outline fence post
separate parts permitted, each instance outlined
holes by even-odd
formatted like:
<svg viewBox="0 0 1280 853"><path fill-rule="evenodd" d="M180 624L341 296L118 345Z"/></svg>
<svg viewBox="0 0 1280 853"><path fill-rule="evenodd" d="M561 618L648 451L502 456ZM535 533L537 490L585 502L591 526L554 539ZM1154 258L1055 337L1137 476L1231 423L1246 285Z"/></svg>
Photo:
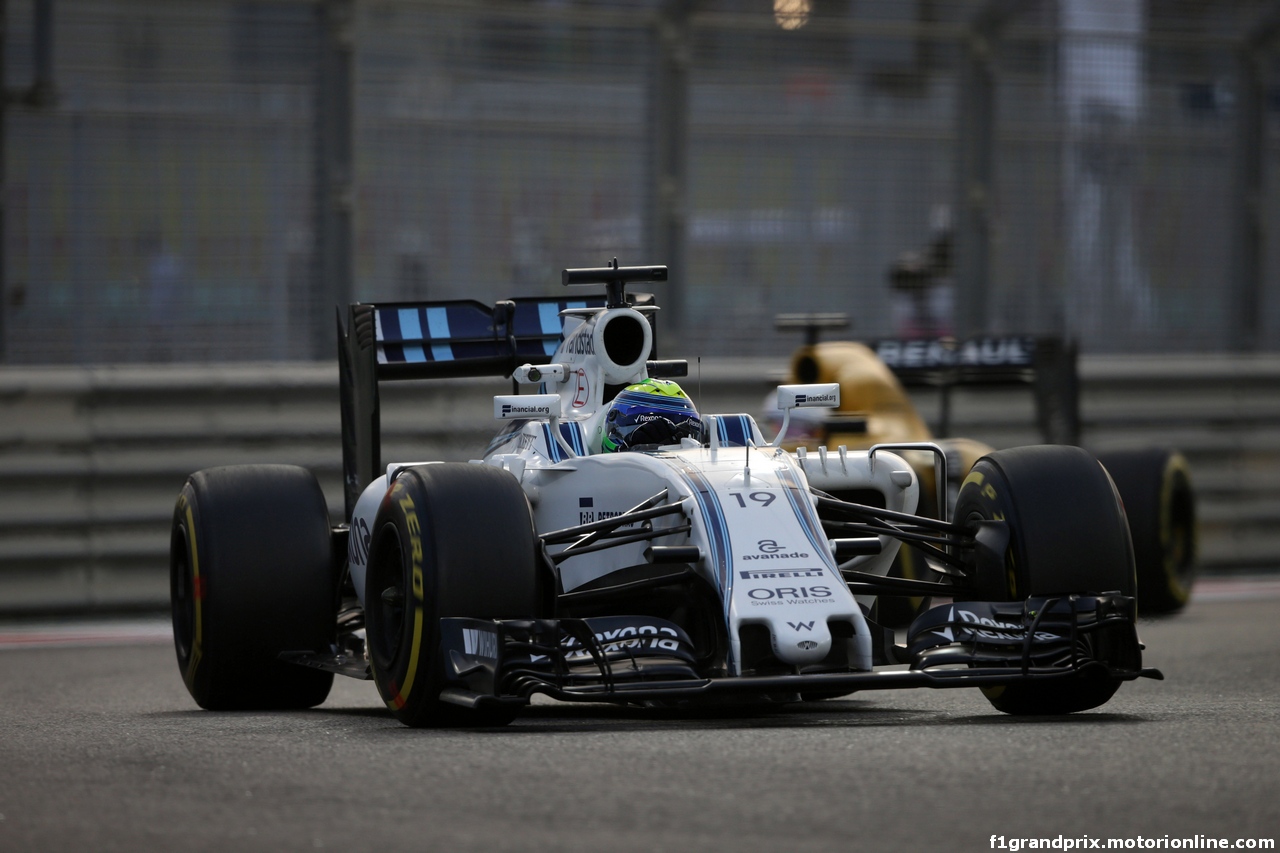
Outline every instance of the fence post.
<svg viewBox="0 0 1280 853"><path fill-rule="evenodd" d="M957 280L956 323L958 333L963 339L986 331L990 243L990 200L992 169L991 149L994 124L993 83L990 65L990 33L975 26L965 36L961 59L957 145L956 264Z"/></svg>
<svg viewBox="0 0 1280 853"><path fill-rule="evenodd" d="M1263 230L1262 215L1265 143L1266 85L1262 56L1280 33L1280 2L1272 4L1245 33L1237 50L1237 101L1233 158L1232 211L1232 275L1231 279L1228 346L1239 351L1255 351L1260 344L1262 323L1262 270Z"/></svg>
<svg viewBox="0 0 1280 853"><path fill-rule="evenodd" d="M335 305L345 308L353 299L352 227L353 223L354 25L353 0L320 0L318 5L319 27L319 56L314 127L315 164L314 197L314 295L311 310L302 313L309 325L312 358L332 359L335 345L330 320Z"/></svg>
<svg viewBox="0 0 1280 853"><path fill-rule="evenodd" d="M7 40L7 0L0 0L0 364L7 361L6 313L8 301L7 278L5 274L7 257L6 246L6 219L7 177L5 168L6 154L8 91L5 72L6 64L5 44Z"/></svg>
<svg viewBox="0 0 1280 853"><path fill-rule="evenodd" d="M23 90L9 91L5 73L6 67L5 43L7 39L8 7L7 0L0 0L0 364L7 361L8 341L6 333L7 312L9 301L5 271L7 259L5 234L7 221L7 176L5 168L7 129L7 112L11 103L20 103L31 108L49 107L53 104L55 95L53 81L53 0L35 0L32 8L33 20L33 77L31 85Z"/></svg>
<svg viewBox="0 0 1280 853"><path fill-rule="evenodd" d="M674 332L683 327L687 232L688 69L690 61L690 19L695 0L666 0L659 7L655 26L653 64L649 89L648 150L648 174L645 208L645 263L665 264L669 270L666 297L663 301L662 325Z"/></svg>
<svg viewBox="0 0 1280 853"><path fill-rule="evenodd" d="M994 52L1004 26L1026 5L1026 0L986 0L971 19L963 37L957 109L956 240L956 325L959 336L968 337L987 331L990 287L991 223L991 201L994 176L995 110Z"/></svg>

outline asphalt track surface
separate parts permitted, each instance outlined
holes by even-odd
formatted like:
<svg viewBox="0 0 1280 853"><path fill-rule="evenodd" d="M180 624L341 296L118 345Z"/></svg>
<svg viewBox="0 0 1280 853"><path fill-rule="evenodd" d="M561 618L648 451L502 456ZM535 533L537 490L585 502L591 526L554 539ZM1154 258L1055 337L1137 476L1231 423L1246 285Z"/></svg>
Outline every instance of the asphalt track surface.
<svg viewBox="0 0 1280 853"><path fill-rule="evenodd" d="M506 730L420 731L402 727L381 707L372 684L340 678L323 707L299 713L209 713L195 708L180 680L164 624L154 621L84 625L0 625L0 851L392 850L457 851L973 851L993 849L991 838L1105 839L1276 839L1280 829L1280 582L1206 583L1186 613L1140 626L1148 664L1162 668L1168 680L1131 683L1097 712L1024 720L997 714L975 690L892 690L739 715L676 716L621 708L539 703Z"/></svg>

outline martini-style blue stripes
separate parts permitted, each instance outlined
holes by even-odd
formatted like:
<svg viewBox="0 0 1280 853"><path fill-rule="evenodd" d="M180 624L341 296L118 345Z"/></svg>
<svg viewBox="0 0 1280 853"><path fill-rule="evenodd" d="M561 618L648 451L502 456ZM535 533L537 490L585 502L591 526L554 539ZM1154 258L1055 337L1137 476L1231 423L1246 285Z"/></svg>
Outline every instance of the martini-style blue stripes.
<svg viewBox="0 0 1280 853"><path fill-rule="evenodd" d="M437 361L450 360L454 358L452 347L447 341L451 337L448 310L442 307L426 308L429 336L434 341L444 341L444 343L433 343L431 347L433 359Z"/></svg>
<svg viewBox="0 0 1280 853"><path fill-rule="evenodd" d="M422 336L420 319L416 308L404 308L394 312L398 322L402 341L410 341L421 340ZM402 346L404 359L408 362L422 362L426 360L425 354L421 344L411 344L407 343Z"/></svg>
<svg viewBox="0 0 1280 853"><path fill-rule="evenodd" d="M561 342L563 322L559 312L571 308L603 307L603 300L517 299L509 320L505 311L497 314L488 306L468 300L410 305L389 305L375 308L375 332L378 345L377 362L384 364L465 361L471 359L492 359L504 356L537 360L553 356Z"/></svg>

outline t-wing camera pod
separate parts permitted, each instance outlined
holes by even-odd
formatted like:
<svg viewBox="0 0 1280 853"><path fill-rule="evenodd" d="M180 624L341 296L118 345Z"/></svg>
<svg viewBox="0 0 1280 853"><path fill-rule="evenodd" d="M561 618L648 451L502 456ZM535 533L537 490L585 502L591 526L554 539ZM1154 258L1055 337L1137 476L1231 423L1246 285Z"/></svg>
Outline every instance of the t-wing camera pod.
<svg viewBox="0 0 1280 853"><path fill-rule="evenodd" d="M668 281L668 270L666 266L648 266L620 267L615 257L611 266L600 268L564 269L562 273L562 283L566 286L606 284L606 307L610 309L626 307L625 284L633 281L662 282Z"/></svg>

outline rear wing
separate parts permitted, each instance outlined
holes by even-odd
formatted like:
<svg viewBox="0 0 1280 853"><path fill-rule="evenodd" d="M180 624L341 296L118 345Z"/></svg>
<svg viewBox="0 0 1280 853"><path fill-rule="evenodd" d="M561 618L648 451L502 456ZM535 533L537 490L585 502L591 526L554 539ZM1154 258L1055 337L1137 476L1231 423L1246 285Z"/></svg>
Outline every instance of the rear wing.
<svg viewBox="0 0 1280 853"><path fill-rule="evenodd" d="M1030 386L1035 394L1037 425L1046 443L1079 444L1080 434L1078 356L1076 342L1052 336L1010 336L981 336L961 341L951 338L923 339L880 339L865 342L906 387L936 387L941 395L938 435L945 436L950 432L950 391L959 385ZM777 315L776 326L779 330L803 330L807 347L815 345L822 331L849 327L849 319L844 313L801 313Z"/></svg>
<svg viewBox="0 0 1280 853"><path fill-rule="evenodd" d="M340 307L337 315L345 506L348 519L362 490L381 473L379 382L394 380L509 376L520 364L548 364L562 340L563 322L559 312L569 309L605 308L605 296L574 298L517 298L500 301L491 306L472 300L420 302L357 303L349 305L345 325ZM626 294L627 303L637 306L654 305L653 294Z"/></svg>
<svg viewBox="0 0 1280 853"><path fill-rule="evenodd" d="M879 339L867 343L905 386L937 388L942 396L938 432L945 437L950 431L950 392L954 387L964 385L1009 386L1030 386L1035 396L1037 425L1046 443L1078 445L1080 437L1078 354L1076 342L1052 336L985 336L960 341L951 338L935 339Z"/></svg>

